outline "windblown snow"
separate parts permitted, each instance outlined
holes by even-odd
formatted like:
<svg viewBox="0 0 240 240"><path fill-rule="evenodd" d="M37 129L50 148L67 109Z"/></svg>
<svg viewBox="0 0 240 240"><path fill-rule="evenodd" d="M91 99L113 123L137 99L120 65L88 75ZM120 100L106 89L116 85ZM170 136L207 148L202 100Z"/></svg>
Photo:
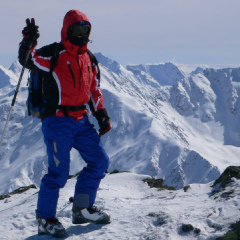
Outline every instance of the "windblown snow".
<svg viewBox="0 0 240 240"><path fill-rule="evenodd" d="M69 230L69 239L78 239L76 235L80 234L82 239L214 239L226 230L223 226L229 217L232 223L238 219L236 211L239 200L237 195L233 197L232 204L213 201L209 195L211 182L218 178L225 168L231 165L239 166L240 144L240 104L239 100L240 90L240 68L227 68L223 69L199 68L189 74L184 72L172 63L149 65L139 65L123 66L97 52L96 56L99 61L102 76L101 85L104 96L104 103L111 118L112 130L101 139L110 158L109 172L115 169L132 172L116 175L109 175L104 179L98 196L97 203L111 214L113 219L112 224L105 226L95 226L91 225L75 227L70 224L70 205L58 215L63 218L63 223ZM3 144L0 150L0 194L5 194L19 187L35 183L39 188L40 180L47 170L47 158L41 130L41 121L28 116L26 106L27 88L27 73L26 71L14 108ZM25 195L10 198L8 202L0 201L0 212L2 219L6 219L0 229L0 234L5 239L14 239L21 234L22 239L36 239L36 224L34 220L34 212L37 196L33 194L38 190L30 190ZM21 69L20 63L16 62L8 69L0 66L0 129L3 131ZM140 180L147 176L158 178L163 178L166 185L177 188L177 192L159 191L150 188ZM202 231L200 235L185 236L179 229L180 224L189 219L197 225ZM76 151L72 149L71 156L71 167L70 174L75 174L82 169L84 163ZM73 180L69 180L68 184L62 192L59 205L59 210L66 204L72 193ZM190 191L186 193L181 189L190 183L192 187ZM90 115L90 119L98 129L97 121ZM166 217L168 224L159 224L160 220L164 222ZM216 228L211 229L211 225L221 224ZM7 236L7 231L12 233ZM159 220L160 215L164 217ZM207 218L208 214L212 216Z"/></svg>

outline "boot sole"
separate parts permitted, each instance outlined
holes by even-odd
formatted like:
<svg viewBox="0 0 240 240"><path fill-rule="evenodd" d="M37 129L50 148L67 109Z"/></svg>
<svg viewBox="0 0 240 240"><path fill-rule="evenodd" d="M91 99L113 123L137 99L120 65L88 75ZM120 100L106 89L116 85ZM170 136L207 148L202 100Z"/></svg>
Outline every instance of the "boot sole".
<svg viewBox="0 0 240 240"><path fill-rule="evenodd" d="M96 221L85 219L81 218L75 219L72 220L72 224L82 224L89 223L104 224L109 224L111 223L110 218L109 216L109 218Z"/></svg>
<svg viewBox="0 0 240 240"><path fill-rule="evenodd" d="M38 232L38 235L50 235L56 238L62 238L66 236L66 234L65 230L60 230L58 233L54 234L52 234L48 232Z"/></svg>

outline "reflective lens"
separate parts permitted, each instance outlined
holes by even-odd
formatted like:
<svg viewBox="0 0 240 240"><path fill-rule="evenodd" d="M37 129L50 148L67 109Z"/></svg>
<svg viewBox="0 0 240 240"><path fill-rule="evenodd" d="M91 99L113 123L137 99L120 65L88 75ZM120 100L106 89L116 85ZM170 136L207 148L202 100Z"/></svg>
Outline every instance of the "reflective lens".
<svg viewBox="0 0 240 240"><path fill-rule="evenodd" d="M76 24L78 25L74 25L70 26L70 29L73 36L85 36L89 35L90 31L90 26L88 25L82 25Z"/></svg>

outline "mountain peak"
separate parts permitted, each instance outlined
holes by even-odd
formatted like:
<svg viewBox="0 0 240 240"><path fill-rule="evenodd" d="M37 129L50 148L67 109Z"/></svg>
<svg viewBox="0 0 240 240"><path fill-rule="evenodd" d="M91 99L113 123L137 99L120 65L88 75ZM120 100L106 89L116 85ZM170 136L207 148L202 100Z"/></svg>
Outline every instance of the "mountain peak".
<svg viewBox="0 0 240 240"><path fill-rule="evenodd" d="M6 69L2 66L0 64L0 88L2 88L9 85L15 85L16 81L16 75L11 71Z"/></svg>
<svg viewBox="0 0 240 240"><path fill-rule="evenodd" d="M100 53L95 53L96 59L97 57L98 62L107 68L108 68L112 71L118 74L120 73L120 71L121 65L117 62L116 61L109 58L105 56L102 53L98 52Z"/></svg>
<svg viewBox="0 0 240 240"><path fill-rule="evenodd" d="M142 75L142 72L144 72L149 76L156 80L161 86L170 86L185 77L183 73L173 64L170 62L168 62L163 64L143 65L144 64L136 65L129 65L128 64L127 69L137 75Z"/></svg>
<svg viewBox="0 0 240 240"><path fill-rule="evenodd" d="M18 60L15 60L17 61L13 62L9 69L10 70L14 72L15 74L19 74L20 70L21 72L22 67Z"/></svg>

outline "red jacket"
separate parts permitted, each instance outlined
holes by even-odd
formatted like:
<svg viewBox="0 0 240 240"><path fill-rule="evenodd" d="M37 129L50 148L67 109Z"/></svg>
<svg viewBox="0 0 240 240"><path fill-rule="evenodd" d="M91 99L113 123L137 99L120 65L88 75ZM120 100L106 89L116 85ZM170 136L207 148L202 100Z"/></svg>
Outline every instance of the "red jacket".
<svg viewBox="0 0 240 240"><path fill-rule="evenodd" d="M102 91L100 88L100 71L97 63L92 65L88 52L87 46L79 47L70 43L67 36L67 30L70 25L76 22L83 21L87 21L90 23L86 15L79 11L75 10L71 10L65 16L61 33L61 41L62 49L59 54L57 64L53 71L53 76L56 83L58 94L58 105L79 106L84 105L90 101L91 103L93 113L98 110L104 108L103 101ZM38 71L50 72L51 60L53 49L52 45L48 45L38 50L34 48L31 50L32 54L28 61L27 67L33 70L39 69ZM69 111L68 114L78 120L82 118L84 114L87 114L87 110L81 110L77 111ZM57 110L56 116L64 116L62 110Z"/></svg>

